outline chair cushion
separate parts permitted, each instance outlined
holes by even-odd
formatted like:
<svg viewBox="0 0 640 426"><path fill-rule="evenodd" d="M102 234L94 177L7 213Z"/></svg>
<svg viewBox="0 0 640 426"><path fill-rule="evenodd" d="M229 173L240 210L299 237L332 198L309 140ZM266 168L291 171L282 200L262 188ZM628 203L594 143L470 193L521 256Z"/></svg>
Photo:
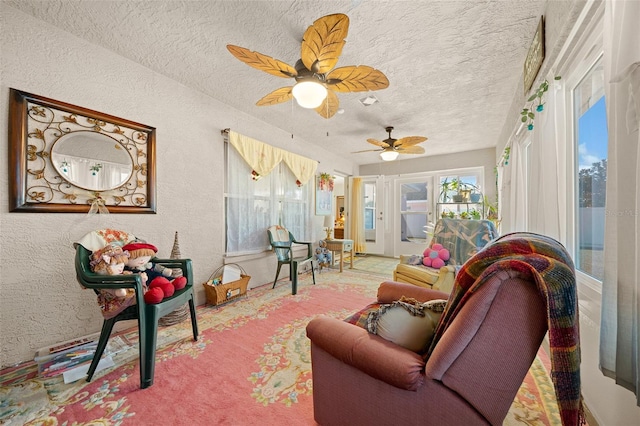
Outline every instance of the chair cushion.
<svg viewBox="0 0 640 426"><path fill-rule="evenodd" d="M412 265L399 263L396 267L396 273L400 274L413 279L433 285L437 281L439 274L439 269L430 268L420 265Z"/></svg>

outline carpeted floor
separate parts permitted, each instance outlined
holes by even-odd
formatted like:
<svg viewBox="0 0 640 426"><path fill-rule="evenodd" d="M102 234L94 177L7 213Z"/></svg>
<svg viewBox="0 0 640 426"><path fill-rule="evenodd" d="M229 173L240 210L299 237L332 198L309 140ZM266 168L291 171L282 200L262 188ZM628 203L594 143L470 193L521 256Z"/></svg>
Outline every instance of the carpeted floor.
<svg viewBox="0 0 640 426"><path fill-rule="evenodd" d="M169 425L273 425L285 423L296 425L313 425L312 388L309 344L304 327L315 315L324 314L344 318L374 300L378 284L390 277L397 260L368 256L356 259L355 267L340 273L335 269L325 269L316 276L317 285L312 285L309 273L301 276L297 296L291 296L289 281L281 281L274 290L267 285L249 291L247 297L221 307L206 306L198 308L198 319L201 335L198 342L191 341L189 321L160 330L154 386L140 390L136 345L115 356L117 367L99 373L91 383L80 381L65 386L60 378L19 380L33 375L33 366L28 365L0 373L0 383L14 382L11 386L0 386L0 423L10 425L133 425L146 424ZM545 425L560 424L549 375L549 360L541 350L504 423L508 425ZM136 343L137 333L133 329L122 336L131 342ZM365 271L374 264L386 271L376 275Z"/></svg>

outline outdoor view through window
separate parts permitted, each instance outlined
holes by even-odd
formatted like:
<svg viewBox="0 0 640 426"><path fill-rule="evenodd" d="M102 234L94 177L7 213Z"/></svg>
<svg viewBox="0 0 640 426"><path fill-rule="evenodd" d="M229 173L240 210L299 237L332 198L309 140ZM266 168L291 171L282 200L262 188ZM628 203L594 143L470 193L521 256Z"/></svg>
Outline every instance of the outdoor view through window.
<svg viewBox="0 0 640 426"><path fill-rule="evenodd" d="M607 163L607 144L608 139L604 91L604 76L601 58L589 71L576 87L573 94L574 104L574 126L576 132L577 186L576 232L577 238L576 268L602 282L604 275L604 235Z"/></svg>

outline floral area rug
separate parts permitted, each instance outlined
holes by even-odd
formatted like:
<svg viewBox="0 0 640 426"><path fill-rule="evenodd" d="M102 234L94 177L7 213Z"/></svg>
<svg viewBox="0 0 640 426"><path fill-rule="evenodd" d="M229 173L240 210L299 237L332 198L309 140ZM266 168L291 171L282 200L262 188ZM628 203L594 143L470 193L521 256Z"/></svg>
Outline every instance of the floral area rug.
<svg viewBox="0 0 640 426"><path fill-rule="evenodd" d="M306 324L319 313L343 319L375 299L377 288L387 277L356 271L326 270L316 276L317 285L312 285L310 274L300 276L297 296L292 296L290 283L283 279L274 290L269 285L249 290L247 296L220 307L204 306L198 308L199 341L192 341L189 321L160 329L154 386L140 390L137 345L115 357L116 367L97 373L90 384L82 380L65 386L60 377L46 380L34 378L34 365L29 364L0 373L0 425L137 425L142 424L175 425L272 425L280 424L315 425L313 418L310 344L305 331ZM559 418L549 375L549 361L542 349L518 394L505 421L505 425L559 425ZM137 342L136 330L122 334L131 342Z"/></svg>

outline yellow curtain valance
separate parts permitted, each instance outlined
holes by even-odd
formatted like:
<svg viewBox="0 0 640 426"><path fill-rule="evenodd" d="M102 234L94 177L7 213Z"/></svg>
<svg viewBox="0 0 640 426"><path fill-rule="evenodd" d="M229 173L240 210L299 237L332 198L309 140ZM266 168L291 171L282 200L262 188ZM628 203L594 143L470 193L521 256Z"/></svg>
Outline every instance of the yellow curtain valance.
<svg viewBox="0 0 640 426"><path fill-rule="evenodd" d="M316 173L318 162L269 145L233 131L229 131L229 141L252 169L261 176L266 176L282 161L284 161L297 179L300 185L306 184Z"/></svg>

